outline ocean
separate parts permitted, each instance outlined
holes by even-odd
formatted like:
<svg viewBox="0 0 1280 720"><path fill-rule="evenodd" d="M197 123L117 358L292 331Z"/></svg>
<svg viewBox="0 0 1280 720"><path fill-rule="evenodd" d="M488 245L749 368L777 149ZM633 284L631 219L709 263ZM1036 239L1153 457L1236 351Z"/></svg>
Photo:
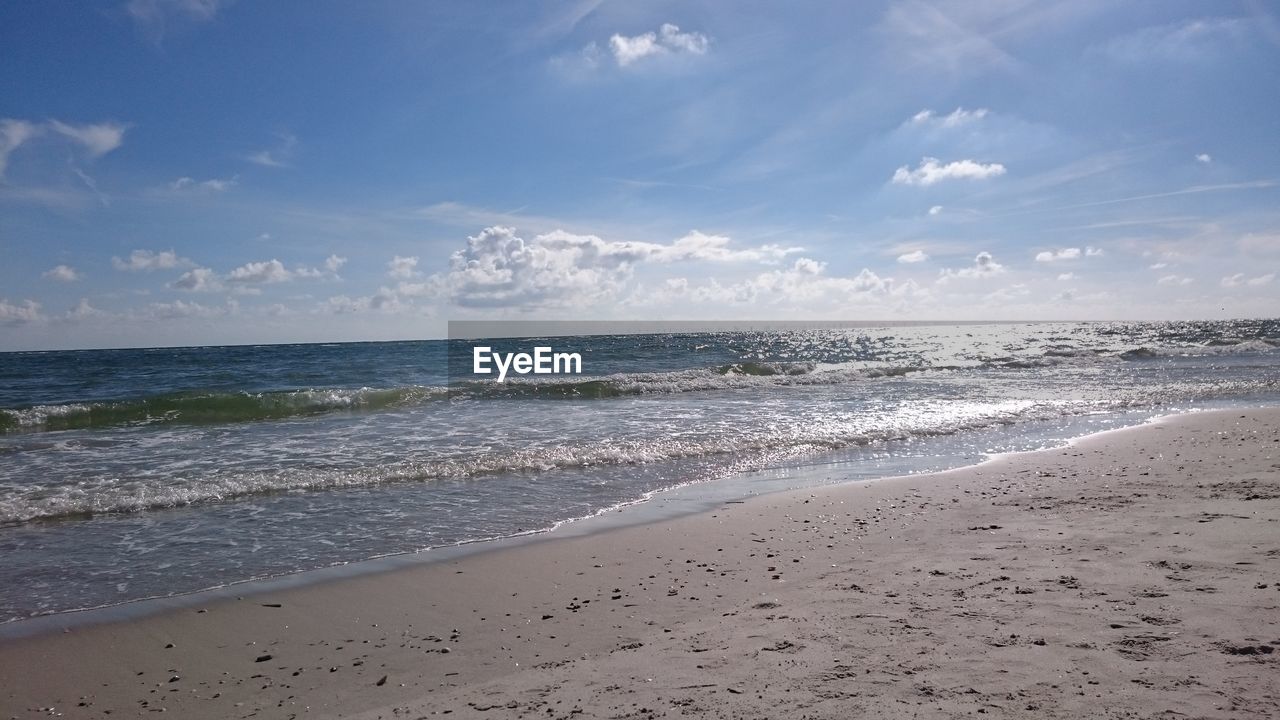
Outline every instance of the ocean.
<svg viewBox="0 0 1280 720"><path fill-rule="evenodd" d="M449 365L468 361L473 344L460 340L0 353L0 622L189 592L374 558L457 545L544 531L572 521L691 492L722 498L796 487L942 469L979 461L988 455L1060 444L1075 436L1189 410L1277 403L1280 395L1280 320L1172 323L1043 323L894 325L607 335L494 341L495 346L553 344L582 354L584 375L508 377L505 383L462 378Z"/></svg>

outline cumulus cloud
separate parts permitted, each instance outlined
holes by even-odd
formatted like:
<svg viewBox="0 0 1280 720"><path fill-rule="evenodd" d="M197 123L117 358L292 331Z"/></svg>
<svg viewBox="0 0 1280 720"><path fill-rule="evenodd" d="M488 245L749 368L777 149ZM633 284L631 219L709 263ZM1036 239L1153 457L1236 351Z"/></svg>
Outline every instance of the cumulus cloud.
<svg viewBox="0 0 1280 720"><path fill-rule="evenodd" d="M1102 256L1106 253L1101 248L1097 248L1090 246L1085 248L1085 253L1086 257L1097 257Z"/></svg>
<svg viewBox="0 0 1280 720"><path fill-rule="evenodd" d="M920 249L897 256L897 262L909 264L922 262L928 260L929 255Z"/></svg>
<svg viewBox="0 0 1280 720"><path fill-rule="evenodd" d="M798 258L790 267L763 272L740 282L724 284L713 278L697 286L684 277L668 279L656 289L643 291L629 300L638 305L668 305L684 303L742 305L784 305L828 308L862 306L890 301L899 302L904 298L927 294L913 282L897 283L893 278L883 277L865 268L852 277L826 275L826 264L809 258Z"/></svg>
<svg viewBox="0 0 1280 720"><path fill-rule="evenodd" d="M332 254L325 260L324 265L325 268L328 272L336 274L347 262L347 258Z"/></svg>
<svg viewBox="0 0 1280 720"><path fill-rule="evenodd" d="M91 158L98 158L122 146L127 126L110 122L94 124L76 125L67 124L57 120L51 120L50 125L55 131L69 138L83 146Z"/></svg>
<svg viewBox="0 0 1280 720"><path fill-rule="evenodd" d="M89 318L102 317L108 315L101 310L92 306L86 298L81 298L76 306L67 311L66 318L73 320L79 320Z"/></svg>
<svg viewBox="0 0 1280 720"><path fill-rule="evenodd" d="M466 247L451 255L449 272L431 277L427 283L412 285L402 284L398 292L411 290L417 294L446 293L460 306L498 306L581 305L617 296L638 264L713 263L749 263L775 264L801 248L776 245L736 248L728 237L693 231L669 244L625 241L609 241L593 235L578 235L558 230L526 240L509 227L493 226L468 239ZM791 269L799 274L822 269L813 260L805 260Z"/></svg>
<svg viewBox="0 0 1280 720"><path fill-rule="evenodd" d="M929 208L928 213L931 216L935 216L939 214L943 211L943 206L939 205L934 205Z"/></svg>
<svg viewBox="0 0 1280 720"><path fill-rule="evenodd" d="M42 319L40 303L28 299L19 304L10 303L7 299L0 298L0 324L16 325L34 322Z"/></svg>
<svg viewBox="0 0 1280 720"><path fill-rule="evenodd" d="M1079 259L1083 254L1080 248L1064 248L1056 251L1042 251L1035 256L1036 262L1053 262L1063 260Z"/></svg>
<svg viewBox="0 0 1280 720"><path fill-rule="evenodd" d="M1175 274L1171 274L1162 277L1157 280L1157 285L1168 286L1182 286L1187 285L1193 282L1192 278L1181 276Z"/></svg>
<svg viewBox="0 0 1280 720"><path fill-rule="evenodd" d="M969 159L959 160L944 164L936 158L924 157L917 168L913 170L905 165L897 169L891 179L894 184L918 186L929 186L942 181L956 179L981 180L1005 174L1006 168L1000 163L982 163Z"/></svg>
<svg viewBox="0 0 1280 720"><path fill-rule="evenodd" d="M42 133L42 127L26 121L6 118L0 120L0 180L4 177L9 155L20 146Z"/></svg>
<svg viewBox="0 0 1280 720"><path fill-rule="evenodd" d="M189 259L177 256L173 250L155 252L148 250L139 249L132 252L126 261L118 257L112 257L112 264L117 270L128 271L150 271L164 269L174 269L182 267L189 267L194 264Z"/></svg>
<svg viewBox="0 0 1280 720"><path fill-rule="evenodd" d="M268 261L250 262L236 268L226 275L226 280L230 283L250 285L266 284L284 282L292 279L293 275L279 260L273 259Z"/></svg>
<svg viewBox="0 0 1280 720"><path fill-rule="evenodd" d="M1057 279L1060 281L1070 281L1075 280L1079 277L1074 273L1070 272L1058 274Z"/></svg>
<svg viewBox="0 0 1280 720"><path fill-rule="evenodd" d="M169 287L194 292L213 292L223 290L223 285L221 279L214 271L208 268L198 267L182 274L177 280L169 284Z"/></svg>
<svg viewBox="0 0 1280 720"><path fill-rule="evenodd" d="M257 286L291 281L297 279L337 278L337 272L347 260L332 254L324 263L324 269L302 266L290 270L280 261L276 259L247 263L232 270L224 276L209 268L197 267L183 274L172 282L167 287L194 292L217 292L228 288L238 294L260 294L261 290Z"/></svg>
<svg viewBox="0 0 1280 720"><path fill-rule="evenodd" d="M678 26L667 22L656 32L647 32L636 36L612 35L609 41L609 48L618 66L627 67L645 58L669 54L704 55L709 48L710 40L705 34L697 32L682 32ZM588 49L596 47L593 43Z"/></svg>
<svg viewBox="0 0 1280 720"><path fill-rule="evenodd" d="M997 262L989 252L983 250L975 256L973 265L964 268L954 269L943 269L940 273L938 283L945 283L954 278L969 279L984 278L999 275L1005 272L1004 266Z"/></svg>
<svg viewBox="0 0 1280 720"><path fill-rule="evenodd" d="M1268 273L1250 278L1244 273L1236 273L1236 274L1222 278L1221 285L1228 288L1244 286L1258 287L1266 285L1272 282L1275 278L1275 273Z"/></svg>
<svg viewBox="0 0 1280 720"><path fill-rule="evenodd" d="M42 277L61 282L73 282L79 280L84 276L70 266L64 264L60 264L41 274Z"/></svg>
<svg viewBox="0 0 1280 720"><path fill-rule="evenodd" d="M169 303L153 303L144 308L141 313L134 313L135 317L139 316L144 319L166 319L205 318L223 316L236 311L238 307L234 302L230 302L225 306L208 306L195 302L188 302L180 299Z"/></svg>
<svg viewBox="0 0 1280 720"><path fill-rule="evenodd" d="M1195 155L1196 161L1205 164L1209 164L1212 162L1212 158L1210 154L1206 153L1202 153Z"/></svg>
<svg viewBox="0 0 1280 720"><path fill-rule="evenodd" d="M416 269L419 260L418 256L403 257L396 255L392 260L387 263L388 267L388 276L393 278L402 279L408 279L421 274Z"/></svg>
<svg viewBox="0 0 1280 720"><path fill-rule="evenodd" d="M918 126L929 126L947 128L957 127L981 120L990 112L986 108L980 108L969 112L960 106L955 111L946 115L939 115L929 108L914 115L907 124Z"/></svg>

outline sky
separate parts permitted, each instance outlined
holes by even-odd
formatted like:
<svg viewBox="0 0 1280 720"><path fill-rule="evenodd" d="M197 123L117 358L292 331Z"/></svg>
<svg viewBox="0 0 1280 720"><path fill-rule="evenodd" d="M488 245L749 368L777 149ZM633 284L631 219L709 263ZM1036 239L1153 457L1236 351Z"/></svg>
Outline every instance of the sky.
<svg viewBox="0 0 1280 720"><path fill-rule="evenodd" d="M449 319L1016 320L1206 319L1280 316L1280 4L1260 2L965 1L809 2L458 1L49 0L0 4L0 350L410 339L442 337Z"/></svg>

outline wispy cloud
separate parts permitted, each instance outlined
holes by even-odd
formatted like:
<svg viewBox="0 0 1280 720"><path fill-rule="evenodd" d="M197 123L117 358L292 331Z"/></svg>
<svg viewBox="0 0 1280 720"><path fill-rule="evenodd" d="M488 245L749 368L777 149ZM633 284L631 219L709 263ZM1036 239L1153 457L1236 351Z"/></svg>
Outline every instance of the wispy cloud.
<svg viewBox="0 0 1280 720"><path fill-rule="evenodd" d="M119 123L107 122L94 124L74 125L51 119L50 124L53 130L73 140L83 146L91 158L96 159L118 148L122 145L128 126Z"/></svg>
<svg viewBox="0 0 1280 720"><path fill-rule="evenodd" d="M990 110L980 108L969 112L961 107L946 115L940 115L929 109L923 110L913 116L905 123L914 126L925 126L945 128L954 128L980 121L987 116Z"/></svg>
<svg viewBox="0 0 1280 720"><path fill-rule="evenodd" d="M929 255L921 250L916 250L914 251L902 254L897 257L897 262L907 264L919 263L929 259Z"/></svg>
<svg viewBox="0 0 1280 720"><path fill-rule="evenodd" d="M261 166L275 168L283 168L290 167L298 142L297 137L290 133L280 133L276 135L279 141L275 147L252 152L245 157L247 161Z"/></svg>
<svg viewBox="0 0 1280 720"><path fill-rule="evenodd" d="M1197 19L1148 27L1117 37L1091 49L1092 53L1101 54L1114 60L1127 63L1184 62L1202 62L1215 54L1239 47L1252 31L1250 20L1226 17Z"/></svg>
<svg viewBox="0 0 1280 720"><path fill-rule="evenodd" d="M0 179L3 179L7 165L9 155L23 144L36 137L42 132L42 128L36 124L21 120L6 118L0 120Z"/></svg>
<svg viewBox="0 0 1280 720"><path fill-rule="evenodd" d="M170 183L168 189L175 191L217 193L222 193L238 185L238 175L223 179L213 178L205 180L198 180L184 175Z"/></svg>
<svg viewBox="0 0 1280 720"><path fill-rule="evenodd" d="M235 0L129 0L124 8L137 27L149 36L155 42L160 43L169 31L181 26L208 22L214 19L220 10Z"/></svg>
<svg viewBox="0 0 1280 720"><path fill-rule="evenodd" d="M1244 286L1255 287L1260 287L1270 284L1276 277L1275 273L1268 273L1252 277L1247 277L1245 273L1238 273L1222 278L1220 285L1224 287L1231 288Z"/></svg>

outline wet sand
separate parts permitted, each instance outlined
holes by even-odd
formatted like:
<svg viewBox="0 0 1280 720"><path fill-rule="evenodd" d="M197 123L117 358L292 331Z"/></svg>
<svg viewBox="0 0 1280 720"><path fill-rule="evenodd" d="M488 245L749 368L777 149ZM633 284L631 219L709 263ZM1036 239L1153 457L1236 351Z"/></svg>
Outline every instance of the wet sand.
<svg viewBox="0 0 1280 720"><path fill-rule="evenodd" d="M1087 438L1064 448L1017 455L954 471L761 497L703 514L581 537L547 540L460 559L166 612L156 616L0 642L0 718L69 717L288 718L292 717L791 718L1028 717L1211 718L1280 717L1280 409L1201 413Z"/></svg>

